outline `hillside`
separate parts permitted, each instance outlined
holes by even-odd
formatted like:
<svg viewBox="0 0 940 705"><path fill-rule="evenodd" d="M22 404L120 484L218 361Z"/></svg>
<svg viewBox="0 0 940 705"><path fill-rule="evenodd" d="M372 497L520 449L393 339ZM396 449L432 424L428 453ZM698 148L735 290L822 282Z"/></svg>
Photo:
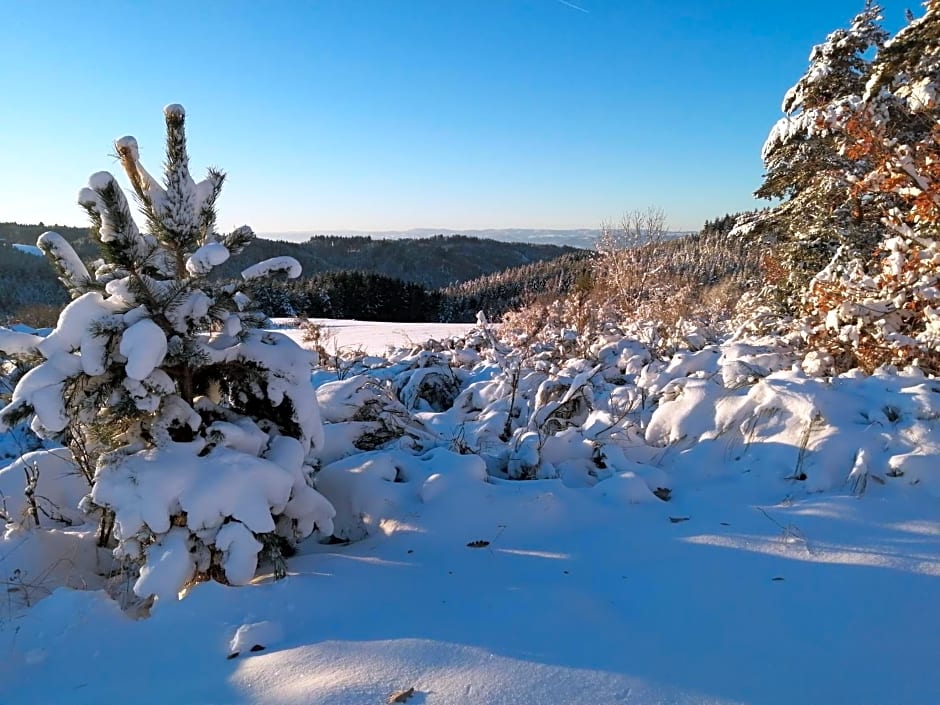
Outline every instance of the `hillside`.
<svg viewBox="0 0 940 705"><path fill-rule="evenodd" d="M292 281L267 281L256 283L247 289L260 310L270 317L295 317L349 319L365 321L426 322L473 322L480 310L491 320L497 320L506 312L538 299L550 299L567 296L574 286L589 287L591 275L592 254L586 251L577 251L554 259L510 268L441 289L431 289L401 279L373 273L353 270L332 271Z"/></svg>
<svg viewBox="0 0 940 705"><path fill-rule="evenodd" d="M55 230L70 242L74 244L88 237L88 229L83 227L37 224L22 224L14 222L0 222L0 240L10 244L20 244L35 245L39 235L48 230Z"/></svg>
<svg viewBox="0 0 940 705"><path fill-rule="evenodd" d="M393 240L362 237L318 236L301 243L259 239L243 254L235 257L217 269L218 276L223 278L236 277L243 268L256 261L275 256L288 255L296 258L302 266L305 276L331 271L354 270L388 276L434 289L469 280L509 268L552 259L578 250L572 247L499 242L494 240L455 235L426 238Z"/></svg>
<svg viewBox="0 0 940 705"><path fill-rule="evenodd" d="M337 307L343 299L337 290L356 271L357 282L364 277L377 277L375 285L397 279L395 289L418 286L426 290L420 313L414 313L406 320L435 320L438 305L430 299L433 290L495 274L511 268L532 267L562 257L583 257L583 250L553 245L502 242L480 238L452 235L427 238L388 240L365 237L319 236L302 243L258 239L244 252L217 268L213 275L219 279L239 279L241 271L254 262L274 256L291 255L303 266L304 278L293 286L294 290L325 286ZM0 223L0 321L25 318L19 312L26 306L61 307L68 299L46 260L16 250L12 244L34 245L39 234L53 228L73 244L80 255L89 258L94 252L87 229L67 227ZM361 317L369 307L361 305L356 307L345 306L340 310L317 308L310 315L337 315L343 317ZM52 324L55 320L39 320L31 307L29 319L32 323ZM307 305L294 301L292 305L299 311ZM363 291L361 298L373 298ZM283 314L279 309L268 313Z"/></svg>
<svg viewBox="0 0 940 705"><path fill-rule="evenodd" d="M13 246L24 244L20 241L9 241L5 243L0 242L0 325L12 317L38 325L51 325L55 320L54 315L38 315L38 309L53 307L56 311L68 302L68 296L65 289L58 281L51 266L46 258L25 252ZM35 244L34 237L31 244Z"/></svg>
<svg viewBox="0 0 940 705"><path fill-rule="evenodd" d="M440 321L472 322L477 312L482 310L492 320L539 297L557 298L566 296L575 285L582 282L586 287L591 278L592 252L580 250L552 260L534 263L508 269L441 289Z"/></svg>

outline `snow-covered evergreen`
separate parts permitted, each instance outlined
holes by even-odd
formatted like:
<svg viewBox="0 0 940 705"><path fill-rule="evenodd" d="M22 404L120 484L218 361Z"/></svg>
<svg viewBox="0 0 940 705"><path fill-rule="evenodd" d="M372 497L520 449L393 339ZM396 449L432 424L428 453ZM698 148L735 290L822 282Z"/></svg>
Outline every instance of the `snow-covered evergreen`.
<svg viewBox="0 0 940 705"><path fill-rule="evenodd" d="M74 298L47 337L4 331L0 345L9 354L39 353L43 359L18 381L8 404L0 411L0 432L26 418L39 436L67 444L88 482L84 510L98 516L100 545L116 540L115 556L141 568L135 590L139 596L172 596L192 580L212 578L235 584L250 581L263 548L269 558L279 562L281 548L319 531L331 535L333 508L312 486L309 453L323 446L322 426L308 380L314 358L285 335L258 329L259 316L246 307L249 300L232 285L213 285L205 275L250 243L254 233L245 226L223 235L216 231L215 204L225 176L214 169L198 184L190 177L182 106L166 106L167 154L163 184L153 178L140 162L136 139L125 136L114 143L147 220L146 233L137 227L118 181L106 171L93 174L78 199L90 216L102 258L86 266L63 237L48 231L38 241ZM299 265L291 258L275 258L246 270L245 279L281 272L298 277Z"/></svg>
<svg viewBox="0 0 940 705"><path fill-rule="evenodd" d="M803 324L811 346L822 351L826 362L822 369L840 371L858 366L870 371L883 364L919 365L935 373L940 370L937 344L940 339L940 316L937 305L940 270L938 235L940 230L940 105L935 98L940 87L940 5L929 1L925 15L913 20L876 55L865 91L849 112L829 110L840 152L864 168L861 174L850 179L849 195L877 207L871 220L877 227L878 251L843 268L827 267L814 278L806 297L807 317Z"/></svg>
<svg viewBox="0 0 940 705"><path fill-rule="evenodd" d="M869 255L877 239L877 217L871 218L872 204L852 196L848 187L868 169L866 162L841 152L832 123L835 115L850 113L861 98L871 71L871 53L883 47L888 35L881 25L881 7L868 0L865 9L855 17L848 28L836 30L810 52L808 70L784 96L781 110L786 114L771 129L762 151L766 171L763 183L755 195L768 199L782 199L781 203L750 219L749 226L776 244L773 256L779 259L786 271L786 280L771 283L782 304L790 311L800 303L800 294L812 276L828 263L838 251L843 262L858 254Z"/></svg>

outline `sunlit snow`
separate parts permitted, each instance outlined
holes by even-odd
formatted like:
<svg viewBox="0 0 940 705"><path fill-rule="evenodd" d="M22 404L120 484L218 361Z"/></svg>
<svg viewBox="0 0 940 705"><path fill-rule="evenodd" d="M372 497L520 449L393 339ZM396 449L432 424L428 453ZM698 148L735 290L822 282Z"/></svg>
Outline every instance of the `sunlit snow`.
<svg viewBox="0 0 940 705"><path fill-rule="evenodd" d="M413 688L411 703L479 705L703 703L905 705L940 702L934 662L940 647L940 540L936 382L915 371L812 379L760 346L737 341L679 354L667 362L651 361L634 340L608 343L595 355L604 368L571 358L554 373L569 386L559 392L543 373L526 372L513 408L521 415L508 441L499 441L510 405L506 378L485 348L423 349L423 340L474 337L471 326L321 321L335 353L358 351L343 373L318 369L312 377L325 429L316 486L336 510L319 509L335 543L307 541L287 564L288 578L275 582L267 564L256 574L257 549L250 528L268 530L272 506L285 502L296 479L286 469L304 461L301 444L288 438L248 464L239 449L256 453L260 439L253 429L218 421L218 477L189 482L194 449L173 445L121 467L122 478L100 488L140 495L118 519L122 531L165 524L180 506L216 537L234 587L202 582L179 601L174 587L194 570L182 534L172 529L150 550L163 569L141 572L136 592L159 595L148 616L122 612L121 589L106 577L116 564L108 551L89 549L90 528L72 508L72 527L44 520L36 531L9 524L0 551L8 598L0 607L0 703L222 703L368 705ZM54 472L67 456L28 456L0 471L0 484L13 520L25 510L16 483L32 457L41 458L39 492L57 504L76 505L81 495L81 478L62 484ZM450 408L439 412L407 390L417 370L435 370L450 359L459 391ZM546 438L524 420L551 426L549 404L565 401L575 423ZM617 410L638 401L625 392L643 388L647 407L633 406L640 429L616 423ZM356 447L364 435L391 428L399 435L375 451ZM256 474L265 478L250 505L238 487ZM302 342L303 333L278 320L279 330ZM609 384L613 369L628 383ZM73 340L49 342L64 352ZM580 407L574 389L591 403Z"/></svg>

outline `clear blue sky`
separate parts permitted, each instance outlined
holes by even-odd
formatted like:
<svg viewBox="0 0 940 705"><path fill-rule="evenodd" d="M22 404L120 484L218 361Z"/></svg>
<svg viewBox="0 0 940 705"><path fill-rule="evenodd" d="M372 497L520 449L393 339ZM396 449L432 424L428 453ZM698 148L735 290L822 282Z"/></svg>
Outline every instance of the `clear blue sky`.
<svg viewBox="0 0 940 705"><path fill-rule="evenodd" d="M148 169L159 172L163 145L162 106L175 101L187 107L192 171L199 177L210 164L227 170L230 178L221 200L220 227L251 224L257 232L500 227L594 227L635 207L660 206L676 229L697 229L705 219L758 205L750 195L761 182L760 148L779 111L783 94L805 70L810 48L861 10L862 0L570 0L310 0L306 2L170 1L153 2L9 2L0 4L0 96L0 221L86 224L75 198L91 172L118 169L111 144L119 135L135 134ZM895 32L903 23L903 2L885 0L886 27Z"/></svg>

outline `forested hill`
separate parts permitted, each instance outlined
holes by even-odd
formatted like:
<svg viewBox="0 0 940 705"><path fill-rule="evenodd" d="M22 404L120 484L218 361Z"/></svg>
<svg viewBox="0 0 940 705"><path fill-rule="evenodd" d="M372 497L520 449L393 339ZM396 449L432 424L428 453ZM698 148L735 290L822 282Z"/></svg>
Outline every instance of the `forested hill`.
<svg viewBox="0 0 940 705"><path fill-rule="evenodd" d="M21 224L13 222L0 222L0 240L10 244L16 244L35 245L38 237L44 232L52 230L60 234L70 242L75 243L88 239L89 229L84 227L78 227L38 224Z"/></svg>
<svg viewBox="0 0 940 705"><path fill-rule="evenodd" d="M542 244L512 243L455 235L415 239L374 239L370 237L317 236L302 243L257 239L242 253L216 269L213 274L221 278L239 279L241 270L261 260L282 255L294 256L302 265L304 279L317 277L317 282L334 281L317 275L354 271L420 285L429 291L486 276L506 269L536 264L583 251L576 248ZM36 319L40 313L35 306L52 307L44 316L55 318L55 311L67 302L67 296L46 259L23 253L11 246L15 244L35 245L37 237L46 230L55 230L71 242L86 262L99 257L86 228L0 223L0 324L12 320Z"/></svg>
<svg viewBox="0 0 940 705"><path fill-rule="evenodd" d="M305 277L327 272L353 270L396 278L434 289L471 280L510 268L553 259L580 250L566 246L506 242L459 235L441 235L428 238L404 239L385 239L366 236L315 236L304 242L292 242L259 238L243 253L216 269L215 275L222 278L238 278L243 269L258 261L280 255L292 256L300 261ZM0 223L0 243L35 245L38 235L47 230L54 230L73 243L80 255L91 258L97 257L86 228L8 223Z"/></svg>
<svg viewBox="0 0 940 705"><path fill-rule="evenodd" d="M257 239L246 251L215 270L223 278L237 277L242 269L257 261L278 255L290 255L301 263L305 277L325 272L354 270L381 275L419 284L432 289L466 281L510 268L553 259L577 251L576 248L553 245L513 243L456 235L416 239L375 239L368 237L315 236L302 243Z"/></svg>

